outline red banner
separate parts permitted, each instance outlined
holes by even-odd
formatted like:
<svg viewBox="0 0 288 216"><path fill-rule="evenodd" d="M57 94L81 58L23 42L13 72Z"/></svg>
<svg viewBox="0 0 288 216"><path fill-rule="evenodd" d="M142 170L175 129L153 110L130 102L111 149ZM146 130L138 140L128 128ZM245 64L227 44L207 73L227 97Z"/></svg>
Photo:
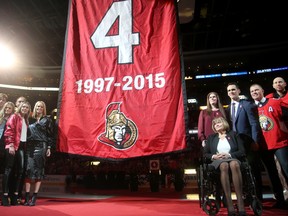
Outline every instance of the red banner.
<svg viewBox="0 0 288 216"><path fill-rule="evenodd" d="M182 150L186 147L185 109L182 83L184 83L184 77L181 72L181 68L176 20L177 20L174 0L125 0L117 1L113 0L97 1L71 0L70 5L66 39L65 57L62 73L58 107L58 150L67 153L111 159L120 159L143 156L166 153Z"/></svg>

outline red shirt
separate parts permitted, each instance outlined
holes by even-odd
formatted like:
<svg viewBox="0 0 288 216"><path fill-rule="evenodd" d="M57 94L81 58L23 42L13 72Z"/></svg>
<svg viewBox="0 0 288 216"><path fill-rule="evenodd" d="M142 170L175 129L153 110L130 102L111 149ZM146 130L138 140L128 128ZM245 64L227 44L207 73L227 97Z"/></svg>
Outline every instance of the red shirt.
<svg viewBox="0 0 288 216"><path fill-rule="evenodd" d="M208 136L215 133L212 128L212 122L214 118L219 117L223 117L223 115L219 110L217 111L211 111L211 112L210 116L207 111L208 110L202 110L199 115L198 124L198 139L201 141L206 140Z"/></svg>
<svg viewBox="0 0 288 216"><path fill-rule="evenodd" d="M272 149L276 149L288 146L288 131L283 120L283 114L282 109L283 107L287 107L288 109L288 105L284 103L281 99L269 98L268 97L264 104L260 107L258 107L259 119L261 128L269 150Z"/></svg>
<svg viewBox="0 0 288 216"><path fill-rule="evenodd" d="M7 121L6 125L6 129L4 133L5 141L5 148L9 148L10 145L13 144L16 151L18 150L20 143L21 134L22 128L22 117L18 114L14 113L16 114L12 114ZM26 127L28 128L27 124Z"/></svg>

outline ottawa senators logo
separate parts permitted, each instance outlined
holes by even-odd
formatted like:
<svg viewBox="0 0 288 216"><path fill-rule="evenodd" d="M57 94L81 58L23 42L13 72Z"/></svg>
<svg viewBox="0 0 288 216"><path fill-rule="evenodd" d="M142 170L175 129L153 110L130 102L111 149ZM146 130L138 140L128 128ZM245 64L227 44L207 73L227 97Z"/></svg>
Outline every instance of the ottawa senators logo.
<svg viewBox="0 0 288 216"><path fill-rule="evenodd" d="M106 108L106 131L100 135L98 136L98 140L103 143L107 145L111 146L116 149L119 149L124 150L129 148L133 146L135 143L138 137L138 130L134 122L126 117L121 111L120 113L120 102L114 102L109 104Z"/></svg>
<svg viewBox="0 0 288 216"><path fill-rule="evenodd" d="M264 115L259 115L259 117L260 125L263 131L271 131L269 130L273 129L274 125L273 121L268 117Z"/></svg>

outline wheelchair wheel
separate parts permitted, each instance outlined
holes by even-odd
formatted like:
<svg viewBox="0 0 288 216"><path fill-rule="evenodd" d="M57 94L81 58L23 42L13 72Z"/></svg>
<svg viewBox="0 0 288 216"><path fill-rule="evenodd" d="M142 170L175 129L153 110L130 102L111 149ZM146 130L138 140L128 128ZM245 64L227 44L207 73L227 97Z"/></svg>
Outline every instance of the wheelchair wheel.
<svg viewBox="0 0 288 216"><path fill-rule="evenodd" d="M203 168L201 164L200 167L197 173L198 184L199 194L198 193L199 197L199 201L200 207L201 209L204 201L205 194L204 193L203 183L204 185L203 172Z"/></svg>
<svg viewBox="0 0 288 216"><path fill-rule="evenodd" d="M219 211L220 207L218 202L216 200L208 199L209 200L205 200L205 202L203 204L202 208L207 215L216 215Z"/></svg>
<svg viewBox="0 0 288 216"><path fill-rule="evenodd" d="M262 214L262 208L263 210L262 206L263 207L261 202L260 201L256 196L252 201L251 206L253 211L256 216L261 216Z"/></svg>

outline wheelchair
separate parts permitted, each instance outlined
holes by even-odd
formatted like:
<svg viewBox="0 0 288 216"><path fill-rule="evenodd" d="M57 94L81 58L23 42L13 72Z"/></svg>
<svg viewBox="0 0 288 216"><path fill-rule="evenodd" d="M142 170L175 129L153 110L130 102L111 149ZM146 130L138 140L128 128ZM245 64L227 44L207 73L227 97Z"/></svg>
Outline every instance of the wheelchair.
<svg viewBox="0 0 288 216"><path fill-rule="evenodd" d="M221 191L220 173L214 169L214 167L210 165L206 162L205 157L200 160L199 166L197 172L197 177L199 193L199 198L200 208L208 215L216 215L219 211L222 203L221 198ZM246 159L241 162L241 168L243 184L243 197L245 206L250 206L256 216L262 216L262 202L257 198L256 193L255 181L251 171L251 168Z"/></svg>

